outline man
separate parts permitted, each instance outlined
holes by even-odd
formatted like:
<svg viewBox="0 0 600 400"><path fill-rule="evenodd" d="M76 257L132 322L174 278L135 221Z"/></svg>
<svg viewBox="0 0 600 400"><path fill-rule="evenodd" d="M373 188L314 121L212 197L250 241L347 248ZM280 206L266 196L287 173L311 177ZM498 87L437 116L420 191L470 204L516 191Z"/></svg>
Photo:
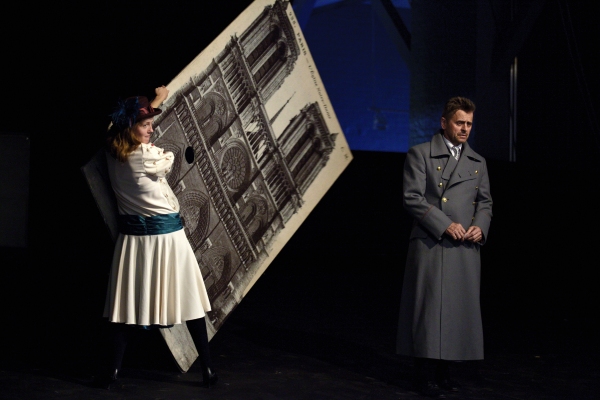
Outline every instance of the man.
<svg viewBox="0 0 600 400"><path fill-rule="evenodd" d="M444 391L458 391L458 385L449 378L449 361L483 359L483 337L480 306L480 246L485 243L492 216L492 201L486 163L485 159L470 148L467 142L472 127L475 105L470 99L455 96L446 103L441 119L441 129L430 141L409 148L404 166L403 181L404 208L414 217L409 244L401 298L397 348L398 354L414 357L418 390L427 396L444 398Z"/></svg>

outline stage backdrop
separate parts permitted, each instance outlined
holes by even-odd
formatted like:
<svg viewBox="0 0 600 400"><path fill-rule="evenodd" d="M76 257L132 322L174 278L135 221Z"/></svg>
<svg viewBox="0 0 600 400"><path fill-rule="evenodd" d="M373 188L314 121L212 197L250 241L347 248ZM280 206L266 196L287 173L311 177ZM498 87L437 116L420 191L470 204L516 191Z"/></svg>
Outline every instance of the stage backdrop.
<svg viewBox="0 0 600 400"><path fill-rule="evenodd" d="M199 262L213 310L208 313L207 325L211 339L349 163L352 156L289 1L256 0L169 83L170 96L162 106L163 113L155 118L154 144L175 154L175 164L167 179L179 201L186 234ZM104 156L102 149L82 170L113 238L117 237L115 201L106 176ZM186 371L197 355L184 323L161 331L181 370Z"/></svg>

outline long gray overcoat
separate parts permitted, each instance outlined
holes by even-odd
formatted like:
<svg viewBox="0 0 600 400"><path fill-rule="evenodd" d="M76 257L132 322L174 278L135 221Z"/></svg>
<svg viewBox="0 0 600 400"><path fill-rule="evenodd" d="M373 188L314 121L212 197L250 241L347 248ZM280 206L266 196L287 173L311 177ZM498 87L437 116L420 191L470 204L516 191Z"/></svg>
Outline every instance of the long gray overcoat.
<svg viewBox="0 0 600 400"><path fill-rule="evenodd" d="M480 304L480 248L486 241L492 216L492 203L486 160L464 143L458 163L452 156L439 131L430 142L419 144L409 149L404 165L403 180L404 207L414 218L409 244L401 298L397 348L398 354L419 357L449 360L472 360L483 359L483 337ZM466 241L456 241L444 233L452 222L458 222L466 229L472 225L478 226L484 232L480 244Z"/></svg>

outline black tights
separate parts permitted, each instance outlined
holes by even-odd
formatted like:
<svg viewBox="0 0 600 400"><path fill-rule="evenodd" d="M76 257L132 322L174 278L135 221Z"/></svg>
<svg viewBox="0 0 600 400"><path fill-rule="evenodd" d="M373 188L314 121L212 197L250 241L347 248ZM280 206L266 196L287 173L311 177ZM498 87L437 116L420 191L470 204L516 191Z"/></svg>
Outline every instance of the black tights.
<svg viewBox="0 0 600 400"><path fill-rule="evenodd" d="M204 318L197 319L191 320L186 321L186 324L198 353L199 353L199 360L201 364L202 369L211 368L212 370L212 365L210 356L209 345L208 337L206 327L206 323Z"/></svg>
<svg viewBox="0 0 600 400"><path fill-rule="evenodd" d="M105 326L105 331L103 336L104 342L100 349L100 356L103 360L100 362L101 374L112 374L116 370L120 370L123 358L127 344L140 329L138 326L121 323L112 323L108 322ZM208 337L204 318L197 319L186 321L186 325L199 355L199 359L202 369L212 368L210 356Z"/></svg>

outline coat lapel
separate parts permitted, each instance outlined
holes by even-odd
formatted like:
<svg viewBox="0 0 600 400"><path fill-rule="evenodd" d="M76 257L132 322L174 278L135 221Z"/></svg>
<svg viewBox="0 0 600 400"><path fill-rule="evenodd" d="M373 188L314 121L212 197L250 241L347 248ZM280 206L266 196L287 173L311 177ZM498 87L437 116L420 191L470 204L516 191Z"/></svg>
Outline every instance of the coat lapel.
<svg viewBox="0 0 600 400"><path fill-rule="evenodd" d="M443 169L442 174L442 179L447 182L450 178L458 162L451 155L450 151L446 145L443 139L442 135L442 131L440 129L440 133L434 136L431 142L431 157L435 159L439 160L440 164Z"/></svg>
<svg viewBox="0 0 600 400"><path fill-rule="evenodd" d="M448 187L463 181L467 180L474 179L477 172L473 163L472 159L478 159L476 153L472 151L468 144L464 142L461 156L457 163L456 167L453 172L448 183Z"/></svg>
<svg viewBox="0 0 600 400"><path fill-rule="evenodd" d="M454 172L457 166L458 162L454 157L450 156L448 157L446 162L447 162L442 174L442 178L446 181L449 181L453 175Z"/></svg>

